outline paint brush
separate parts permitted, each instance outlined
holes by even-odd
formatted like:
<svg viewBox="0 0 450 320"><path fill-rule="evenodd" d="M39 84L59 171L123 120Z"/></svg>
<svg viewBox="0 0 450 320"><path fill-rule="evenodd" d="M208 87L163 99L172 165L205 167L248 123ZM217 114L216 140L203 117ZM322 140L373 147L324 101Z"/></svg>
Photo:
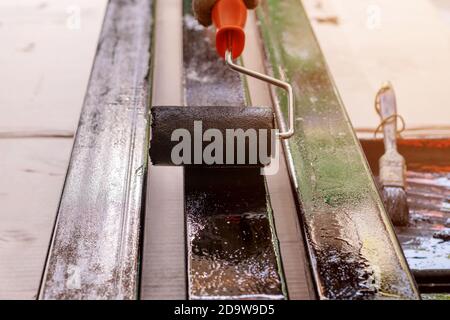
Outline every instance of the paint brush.
<svg viewBox="0 0 450 320"><path fill-rule="evenodd" d="M380 182L382 190L382 196L385 207L394 225L399 226L407 226L409 218L409 211L405 189L405 184L406 165L404 157L397 150L397 116L396 98L394 90L390 83L385 83L377 94L377 110L382 120L382 125L384 133L384 138L385 154L379 159L380 175Z"/></svg>

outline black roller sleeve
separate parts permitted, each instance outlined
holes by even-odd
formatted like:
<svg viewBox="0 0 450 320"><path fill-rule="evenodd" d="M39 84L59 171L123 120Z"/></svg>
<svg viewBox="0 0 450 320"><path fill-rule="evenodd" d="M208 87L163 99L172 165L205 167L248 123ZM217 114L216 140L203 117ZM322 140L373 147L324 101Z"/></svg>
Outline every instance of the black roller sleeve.
<svg viewBox="0 0 450 320"><path fill-rule="evenodd" d="M151 108L151 127L150 158L153 165L188 165L221 167L226 166L263 166L268 164L267 158L271 155L273 139L274 117L272 109L264 107L198 107L159 106ZM222 144L223 157L216 157L214 164L203 156L206 147L210 146L206 151L215 156L217 148L213 149L211 143L216 139L211 137L210 141L204 141L203 136L208 129L217 129L216 135L220 132L222 139ZM172 152L178 144L179 151L182 139L186 146L190 141L190 156L181 152L175 153L185 156L183 163L173 163ZM238 140L235 136L230 136L228 129L232 129L235 134L240 133L240 139L244 138L241 133L247 133L240 147ZM180 131L183 138L188 132L191 139L186 141L179 136L173 135L176 129L184 129L188 131ZM194 121L201 121L201 130L198 122L196 133L194 127ZM230 148L230 140L234 140L234 148ZM240 163L237 155L239 147L241 158ZM241 153L245 145L245 154ZM252 156L248 153L253 149ZM267 131L259 131L263 128ZM235 131L242 128L240 132ZM171 140L176 137L175 141Z"/></svg>

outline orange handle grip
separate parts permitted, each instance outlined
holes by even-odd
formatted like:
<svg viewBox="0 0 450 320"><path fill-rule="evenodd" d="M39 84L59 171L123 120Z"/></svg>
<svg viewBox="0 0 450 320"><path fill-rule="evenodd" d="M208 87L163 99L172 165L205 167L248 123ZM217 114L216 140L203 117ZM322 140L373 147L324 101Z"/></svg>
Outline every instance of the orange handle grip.
<svg viewBox="0 0 450 320"><path fill-rule="evenodd" d="M214 6L212 12L212 20L217 29L216 36L216 50L221 57L225 58L225 52L228 50L232 52L233 59L238 58L243 52L245 45L245 34L244 29L247 18L247 8L243 1L244 0L218 0Z"/></svg>

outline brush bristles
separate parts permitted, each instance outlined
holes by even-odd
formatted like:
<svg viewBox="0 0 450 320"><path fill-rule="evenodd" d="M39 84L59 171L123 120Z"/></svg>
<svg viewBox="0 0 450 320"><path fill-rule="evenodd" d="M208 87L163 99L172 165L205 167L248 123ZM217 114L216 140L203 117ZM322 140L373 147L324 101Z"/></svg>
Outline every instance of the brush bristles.
<svg viewBox="0 0 450 320"><path fill-rule="evenodd" d="M408 225L409 217L409 210L408 206L406 193L404 189L400 187L393 187L385 186L382 191L383 201L386 209L392 221L395 226L404 226Z"/></svg>

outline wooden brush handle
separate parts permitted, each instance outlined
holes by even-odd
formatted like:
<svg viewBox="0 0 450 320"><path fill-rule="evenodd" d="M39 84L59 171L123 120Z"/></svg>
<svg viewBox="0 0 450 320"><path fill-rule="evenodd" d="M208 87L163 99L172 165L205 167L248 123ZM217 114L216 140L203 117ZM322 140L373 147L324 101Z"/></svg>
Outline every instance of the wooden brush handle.
<svg viewBox="0 0 450 320"><path fill-rule="evenodd" d="M395 92L390 84L386 84L380 90L377 96L377 101L379 104L379 112L383 122L385 154L380 159L380 181L383 186L400 187L404 187L405 183L405 175L406 167L404 158L397 152L397 113Z"/></svg>
<svg viewBox="0 0 450 320"><path fill-rule="evenodd" d="M379 100L380 115L383 121L385 121L383 128L384 134L384 142L386 150L385 151L387 152L391 150L397 150L396 137L397 139L397 119L395 115L397 114L396 99L394 90L390 84L386 85L380 90L378 98ZM387 118L392 117L389 119Z"/></svg>

